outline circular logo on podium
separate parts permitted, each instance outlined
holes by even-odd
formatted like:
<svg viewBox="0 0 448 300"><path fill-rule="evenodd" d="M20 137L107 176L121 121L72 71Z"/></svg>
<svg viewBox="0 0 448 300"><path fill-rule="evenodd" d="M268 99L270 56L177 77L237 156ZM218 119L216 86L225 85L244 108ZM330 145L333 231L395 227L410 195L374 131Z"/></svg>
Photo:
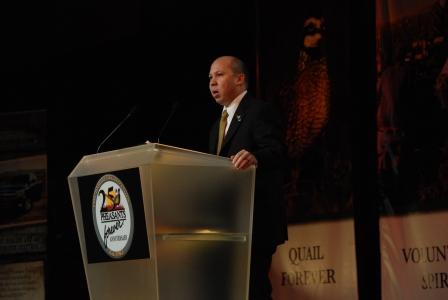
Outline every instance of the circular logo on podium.
<svg viewBox="0 0 448 300"><path fill-rule="evenodd" d="M96 185L93 197L92 208L93 222L98 240L106 254L112 258L119 259L125 256L129 249L132 243L134 224L133 211L130 197L123 183L115 175L107 174L100 178Z"/></svg>

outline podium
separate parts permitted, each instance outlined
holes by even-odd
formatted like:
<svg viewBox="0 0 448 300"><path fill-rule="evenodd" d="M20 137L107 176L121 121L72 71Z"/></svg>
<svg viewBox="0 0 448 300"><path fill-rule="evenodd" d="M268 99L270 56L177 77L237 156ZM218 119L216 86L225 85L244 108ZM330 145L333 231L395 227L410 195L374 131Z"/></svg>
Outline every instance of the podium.
<svg viewBox="0 0 448 300"><path fill-rule="evenodd" d="M68 177L71 196L90 299L95 300L107 299L186 300L247 299L248 295L255 172L254 166L244 171L235 169L229 159L199 152L153 143L96 154L84 156Z"/></svg>

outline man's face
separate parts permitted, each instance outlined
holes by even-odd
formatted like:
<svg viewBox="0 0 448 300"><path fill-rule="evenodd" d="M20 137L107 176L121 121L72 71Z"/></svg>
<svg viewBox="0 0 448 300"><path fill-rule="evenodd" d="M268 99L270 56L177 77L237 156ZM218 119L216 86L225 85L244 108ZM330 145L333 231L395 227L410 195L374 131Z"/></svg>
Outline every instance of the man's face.
<svg viewBox="0 0 448 300"><path fill-rule="evenodd" d="M209 88L213 97L217 103L224 106L228 106L244 89L243 85L244 83L244 74L235 74L231 67L232 60L230 59L232 58L222 57L215 60L211 66L209 76Z"/></svg>

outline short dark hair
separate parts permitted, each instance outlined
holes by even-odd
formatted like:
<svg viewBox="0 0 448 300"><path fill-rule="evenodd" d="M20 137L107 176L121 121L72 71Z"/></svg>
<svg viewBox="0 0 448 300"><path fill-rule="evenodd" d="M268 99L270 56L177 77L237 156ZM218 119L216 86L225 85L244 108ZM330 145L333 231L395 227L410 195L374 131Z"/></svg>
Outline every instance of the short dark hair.
<svg viewBox="0 0 448 300"><path fill-rule="evenodd" d="M247 89L249 78L248 70L244 62L240 59L236 57L232 57L232 63L231 61L232 71L236 74L240 74L240 73L244 74L245 78L245 85Z"/></svg>

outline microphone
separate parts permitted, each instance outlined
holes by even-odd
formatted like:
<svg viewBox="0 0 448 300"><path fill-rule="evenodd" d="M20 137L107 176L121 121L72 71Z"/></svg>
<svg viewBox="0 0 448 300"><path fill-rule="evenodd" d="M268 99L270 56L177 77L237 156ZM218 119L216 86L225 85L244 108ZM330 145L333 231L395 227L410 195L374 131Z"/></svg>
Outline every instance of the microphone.
<svg viewBox="0 0 448 300"><path fill-rule="evenodd" d="M180 104L180 101L175 101L172 105L170 114L169 115L161 129L159 135L157 139L157 143L160 143L160 139L164 131L173 115L175 111L176 111Z"/></svg>
<svg viewBox="0 0 448 300"><path fill-rule="evenodd" d="M99 151L103 144L114 134L117 129L121 127L130 116L136 111L137 107L135 104L123 120L107 135L102 141L99 145L97 149L96 153L99 153Z"/></svg>

